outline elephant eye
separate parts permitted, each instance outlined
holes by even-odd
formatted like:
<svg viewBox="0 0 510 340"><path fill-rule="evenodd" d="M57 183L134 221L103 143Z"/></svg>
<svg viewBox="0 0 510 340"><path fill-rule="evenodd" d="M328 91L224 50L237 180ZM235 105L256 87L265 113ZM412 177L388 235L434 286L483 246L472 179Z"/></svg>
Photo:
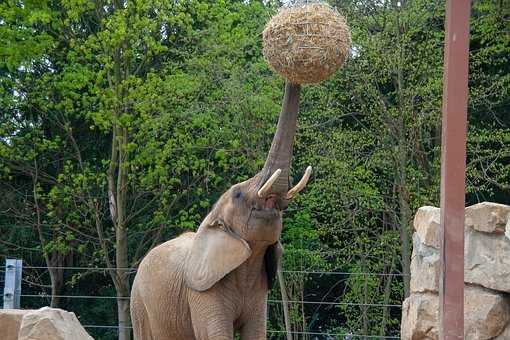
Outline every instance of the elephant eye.
<svg viewBox="0 0 510 340"><path fill-rule="evenodd" d="M236 199L240 199L242 196L242 192L240 191L236 191L234 194L234 198Z"/></svg>

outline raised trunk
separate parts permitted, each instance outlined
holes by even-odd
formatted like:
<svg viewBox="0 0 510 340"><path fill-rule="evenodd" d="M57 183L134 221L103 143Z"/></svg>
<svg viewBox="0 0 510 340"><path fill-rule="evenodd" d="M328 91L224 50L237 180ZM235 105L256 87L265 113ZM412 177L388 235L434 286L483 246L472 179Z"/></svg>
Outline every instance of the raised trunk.
<svg viewBox="0 0 510 340"><path fill-rule="evenodd" d="M264 167L261 172L261 177L260 186L278 169L282 170L281 174L273 185L271 192L274 193L286 194L289 188L289 177L292 158L293 144L297 122L297 117L299 110L299 99L300 85L292 84L287 82L285 88L285 93L282 105L282 110L280 114L276 132L273 139L272 144L265 163Z"/></svg>

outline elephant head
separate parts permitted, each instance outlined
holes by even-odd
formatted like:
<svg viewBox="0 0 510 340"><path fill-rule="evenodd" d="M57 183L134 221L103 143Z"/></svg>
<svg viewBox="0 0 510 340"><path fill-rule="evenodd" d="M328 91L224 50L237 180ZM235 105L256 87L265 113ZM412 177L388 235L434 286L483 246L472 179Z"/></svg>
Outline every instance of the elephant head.
<svg viewBox="0 0 510 340"><path fill-rule="evenodd" d="M293 144L299 108L299 86L287 82L280 116L272 144L263 168L258 174L244 182L236 184L223 194L203 221L198 230L186 262L185 279L188 285L192 288L199 291L207 290L228 273L236 268L249 258L252 253L252 245L265 246L273 250L273 254L266 254L266 263L268 257L273 258L282 228L282 211L287 208L289 200L305 187L311 173L311 167L307 168L303 177L295 187L290 188L290 171L292 158Z"/></svg>

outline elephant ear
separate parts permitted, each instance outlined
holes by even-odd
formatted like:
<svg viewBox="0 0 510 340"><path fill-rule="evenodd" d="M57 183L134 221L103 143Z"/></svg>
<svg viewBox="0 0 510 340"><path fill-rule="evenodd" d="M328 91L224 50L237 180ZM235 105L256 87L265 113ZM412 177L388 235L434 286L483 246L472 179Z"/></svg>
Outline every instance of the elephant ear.
<svg viewBox="0 0 510 340"><path fill-rule="evenodd" d="M264 256L267 281L268 290L271 290L274 284L275 279L277 271L280 267L280 263L283 251L283 248L280 242L276 242L268 247Z"/></svg>
<svg viewBox="0 0 510 340"><path fill-rule="evenodd" d="M184 274L186 284L191 288L198 291L204 291L210 288L227 274L243 263L251 254L251 250L247 242L242 239L228 228L220 219L210 224L205 223L201 226L195 235L192 245L186 260Z"/></svg>

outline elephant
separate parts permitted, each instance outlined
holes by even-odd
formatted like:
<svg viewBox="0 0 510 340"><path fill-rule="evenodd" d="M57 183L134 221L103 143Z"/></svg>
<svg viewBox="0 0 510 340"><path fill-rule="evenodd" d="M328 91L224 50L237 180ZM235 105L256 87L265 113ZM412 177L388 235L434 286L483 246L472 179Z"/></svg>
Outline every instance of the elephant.
<svg viewBox="0 0 510 340"><path fill-rule="evenodd" d="M275 278L282 252L279 240L282 229L282 212L287 208L289 201L306 186L311 174L311 166L307 168L301 180L292 189L289 174L291 166L293 144L298 115L300 86L287 82L281 111L271 147L262 170L250 179L232 186L221 196L204 219L195 233L187 232L152 249L141 262L134 280L131 293L131 316L135 340L180 340L233 339L235 332L239 332L242 340L266 339L267 298L269 290Z"/></svg>

